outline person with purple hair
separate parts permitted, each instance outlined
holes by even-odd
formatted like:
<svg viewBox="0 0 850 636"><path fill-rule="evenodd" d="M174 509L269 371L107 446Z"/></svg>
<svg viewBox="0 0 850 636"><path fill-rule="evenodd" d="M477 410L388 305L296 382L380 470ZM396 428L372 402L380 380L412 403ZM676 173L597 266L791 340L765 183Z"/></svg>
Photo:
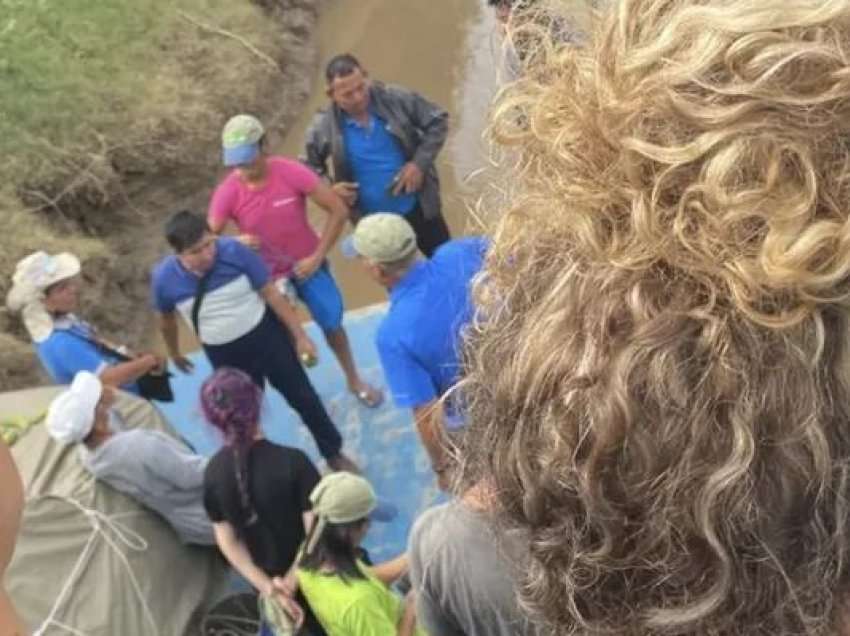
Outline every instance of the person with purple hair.
<svg viewBox="0 0 850 636"><path fill-rule="evenodd" d="M210 460L204 475L204 506L212 523L217 544L231 565L263 595L278 598L291 611L298 612L306 603L290 604L287 596L277 593L293 563L312 521L310 494L320 480L319 472L302 450L273 443L264 438L260 426L262 391L249 375L235 368L221 367L203 383L201 390L201 408L206 419L223 437L224 445ZM306 628L313 634L324 633L307 608L305 619Z"/></svg>

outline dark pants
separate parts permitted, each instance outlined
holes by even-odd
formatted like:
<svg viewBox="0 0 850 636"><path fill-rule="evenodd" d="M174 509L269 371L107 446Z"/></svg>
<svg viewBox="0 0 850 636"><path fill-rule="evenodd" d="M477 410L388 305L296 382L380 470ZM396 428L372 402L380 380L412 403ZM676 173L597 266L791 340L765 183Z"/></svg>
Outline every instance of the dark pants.
<svg viewBox="0 0 850 636"><path fill-rule="evenodd" d="M237 340L221 345L204 345L206 355L215 369L225 366L235 367L249 374L260 387L264 387L266 380L279 392L299 415L312 434L323 457L329 459L339 454L342 446L342 437L331 420L305 372L292 342L289 332L268 308L261 322L251 331Z"/></svg>
<svg viewBox="0 0 850 636"><path fill-rule="evenodd" d="M414 230L419 250L426 256L430 258L439 246L451 239L449 230L445 221L441 214L435 218L425 219L421 206L417 203L416 207L405 215L405 219L410 223Z"/></svg>

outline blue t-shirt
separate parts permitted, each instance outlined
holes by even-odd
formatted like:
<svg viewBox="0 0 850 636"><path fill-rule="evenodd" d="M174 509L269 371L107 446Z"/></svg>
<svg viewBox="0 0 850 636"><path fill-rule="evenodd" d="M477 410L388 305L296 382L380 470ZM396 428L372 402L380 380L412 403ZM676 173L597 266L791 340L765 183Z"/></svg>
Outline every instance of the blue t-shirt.
<svg viewBox="0 0 850 636"><path fill-rule="evenodd" d="M52 333L44 340L35 344L36 353L52 380L58 384L70 384L78 372L86 370L97 375L107 367L120 362L116 357L107 355L89 339L92 334L89 326L74 316L56 319ZM134 382L122 387L126 391L138 394L138 387Z"/></svg>
<svg viewBox="0 0 850 636"><path fill-rule="evenodd" d="M403 214L410 212L416 206L416 194L392 195L389 191L392 181L406 162L402 149L398 141L389 130L386 121L370 111L368 124L363 126L347 115L343 116L343 135L347 159L351 167L354 178L359 185L358 191L357 208L364 214L372 212L392 212Z"/></svg>
<svg viewBox="0 0 850 636"><path fill-rule="evenodd" d="M199 336L204 344L219 345L231 342L247 334L259 324L266 310L265 301L258 292L270 279L266 266L256 253L233 238L222 237L216 240L216 254L198 316ZM177 256L171 255L162 260L155 268L152 278L152 292L154 307L160 313L179 311L188 325L193 328L191 315L200 277L184 268Z"/></svg>
<svg viewBox="0 0 850 636"><path fill-rule="evenodd" d="M390 291L390 308L378 331L376 341L385 376L397 406L414 408L426 404L440 396L457 382L459 342L461 330L473 315L470 285L472 279L480 270L488 243L479 236L450 241L440 246L431 259L416 262L411 269Z"/></svg>

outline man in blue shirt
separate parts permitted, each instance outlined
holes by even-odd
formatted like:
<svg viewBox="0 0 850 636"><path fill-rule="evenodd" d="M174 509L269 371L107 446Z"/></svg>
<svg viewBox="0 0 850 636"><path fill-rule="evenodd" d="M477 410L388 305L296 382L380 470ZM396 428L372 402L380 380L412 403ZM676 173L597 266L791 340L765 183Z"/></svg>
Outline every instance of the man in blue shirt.
<svg viewBox="0 0 850 636"><path fill-rule="evenodd" d="M390 213L377 213L363 219L345 246L348 255L359 257L371 278L389 290L390 306L376 336L376 343L385 375L396 405L413 409L418 432L438 476L443 477L447 468L446 455L443 446L443 432L461 429L463 421L449 394L443 405L440 400L457 381L459 369L458 357L462 330L473 314L470 289L472 280L481 268L487 245L482 237L471 237L449 241L440 247L430 260L421 259L412 227L401 216Z"/></svg>
<svg viewBox="0 0 850 636"><path fill-rule="evenodd" d="M342 440L302 367L298 357L315 357L315 347L306 334L294 310L277 289L259 255L234 238L220 238L209 231L205 218L184 210L173 215L166 225L166 238L176 254L164 258L155 268L152 279L152 292L155 308L160 318L160 328L170 356L177 367L186 372L191 370L191 362L179 352L177 313L194 330L213 368L225 366L235 367L249 374L261 388L267 381L282 394L310 430L322 455L333 470L357 470L355 465L341 452Z"/></svg>
<svg viewBox="0 0 850 636"><path fill-rule="evenodd" d="M332 102L331 106L317 114L307 132L304 161L322 176L332 176L334 189L351 208L353 219L379 212L390 212L404 216L413 228L419 249L430 257L438 246L449 240L450 235L441 210L439 183L435 162L448 134L448 115L446 111L412 91L370 80L356 59L350 53L333 57L326 67L327 93Z"/></svg>

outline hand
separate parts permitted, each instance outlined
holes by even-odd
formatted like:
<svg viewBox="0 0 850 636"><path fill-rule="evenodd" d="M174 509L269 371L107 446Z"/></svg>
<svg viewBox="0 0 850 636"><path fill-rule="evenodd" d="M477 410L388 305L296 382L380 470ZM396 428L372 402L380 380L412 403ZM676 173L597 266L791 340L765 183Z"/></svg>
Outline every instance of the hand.
<svg viewBox="0 0 850 636"><path fill-rule="evenodd" d="M291 571L284 577L272 577L272 586L275 591L289 597L294 597L298 587L298 582L296 574Z"/></svg>
<svg viewBox="0 0 850 636"><path fill-rule="evenodd" d="M315 273L323 263L323 259L315 253L308 257L298 261L294 266L293 270L297 278L301 280L307 279Z"/></svg>
<svg viewBox="0 0 850 636"><path fill-rule="evenodd" d="M276 592L273 597L286 611L288 613L294 624L295 629L298 630L303 624L305 616L304 612L299 603L293 597Z"/></svg>
<svg viewBox="0 0 850 636"><path fill-rule="evenodd" d="M250 234L240 234L237 238L238 241L250 248L254 250L260 250L261 242L258 236Z"/></svg>
<svg viewBox="0 0 850 636"><path fill-rule="evenodd" d="M353 207L357 199L359 184L355 182L338 182L331 185L334 192L340 196L349 207Z"/></svg>
<svg viewBox="0 0 850 636"><path fill-rule="evenodd" d="M306 358L314 360L318 358L316 347L309 337L304 334L296 338L295 343L297 354L301 360Z"/></svg>
<svg viewBox="0 0 850 636"><path fill-rule="evenodd" d="M160 355L152 354L155 359L155 363L151 368L150 372L156 374L164 374L167 370L167 361L165 357Z"/></svg>
<svg viewBox="0 0 850 636"><path fill-rule="evenodd" d="M178 354L170 357L175 366L183 373L187 374L192 372L194 367L193 363L186 357Z"/></svg>
<svg viewBox="0 0 850 636"><path fill-rule="evenodd" d="M402 193L407 194L416 192L421 189L424 179L424 175L420 168L413 162L408 162L402 168L396 176L394 182L395 184L392 190L392 195L397 196Z"/></svg>
<svg viewBox="0 0 850 636"><path fill-rule="evenodd" d="M162 372L164 363L164 359L162 357L152 353L138 354L135 359L143 361L146 368L146 373L157 372Z"/></svg>

